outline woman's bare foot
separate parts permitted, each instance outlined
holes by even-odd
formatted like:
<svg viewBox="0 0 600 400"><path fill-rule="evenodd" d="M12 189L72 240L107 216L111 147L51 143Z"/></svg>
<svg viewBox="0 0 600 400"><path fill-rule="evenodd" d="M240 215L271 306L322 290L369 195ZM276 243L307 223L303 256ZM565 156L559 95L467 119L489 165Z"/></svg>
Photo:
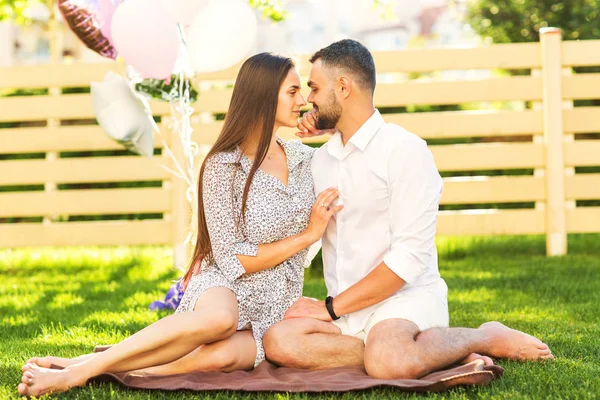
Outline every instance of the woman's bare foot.
<svg viewBox="0 0 600 400"><path fill-rule="evenodd" d="M485 354L495 358L503 358L522 361L531 360L550 360L554 358L548 346L537 338L520 331L509 328L498 322L488 322L481 325L479 329L485 333L487 337L487 347Z"/></svg>
<svg viewBox="0 0 600 400"><path fill-rule="evenodd" d="M86 382L70 371L66 370L56 370L40 367L34 364L27 364L24 368L22 379L22 383L18 384L18 391L21 396L33 396L38 397L45 394L58 393L66 391L75 386L83 386Z"/></svg>
<svg viewBox="0 0 600 400"><path fill-rule="evenodd" d="M494 362L490 357L481 355L476 353L471 353L471 354L461 361L460 364L467 364L476 360L481 360L483 361L485 366L489 366L494 365Z"/></svg>
<svg viewBox="0 0 600 400"><path fill-rule="evenodd" d="M86 354L81 356L73 358L64 358L51 356L41 357L34 357L28 360L26 364L23 366L22 370L25 371L25 366L28 364L34 364L44 368L49 368L53 365L59 366L63 368L79 363L88 359L94 356L96 354Z"/></svg>

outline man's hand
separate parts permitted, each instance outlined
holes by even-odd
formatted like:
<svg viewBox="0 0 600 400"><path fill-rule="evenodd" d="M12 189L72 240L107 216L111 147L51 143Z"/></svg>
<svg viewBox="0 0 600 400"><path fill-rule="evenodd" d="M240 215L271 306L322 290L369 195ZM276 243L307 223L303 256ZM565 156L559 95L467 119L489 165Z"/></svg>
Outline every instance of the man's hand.
<svg viewBox="0 0 600 400"><path fill-rule="evenodd" d="M318 111L314 108L307 112L304 113L298 124L299 133L298 131L295 135L301 138L308 138L318 136L325 134L331 134L335 132L335 129L324 130L320 130L316 128L317 123L318 119Z"/></svg>
<svg viewBox="0 0 600 400"><path fill-rule="evenodd" d="M287 310L284 316L284 319L299 318L311 318L321 320L327 322L331 322L332 320L325 306L325 302L306 297L301 297Z"/></svg>

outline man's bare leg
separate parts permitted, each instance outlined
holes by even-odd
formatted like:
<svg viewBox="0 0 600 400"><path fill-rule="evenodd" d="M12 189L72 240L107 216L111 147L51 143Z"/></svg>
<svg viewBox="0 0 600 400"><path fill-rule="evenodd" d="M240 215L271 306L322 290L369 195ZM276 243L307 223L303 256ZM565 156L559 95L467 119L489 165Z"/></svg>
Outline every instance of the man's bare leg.
<svg viewBox="0 0 600 400"><path fill-rule="evenodd" d="M415 324L409 321L400 319L389 319L376 324L370 331L365 349L365 369L369 375L382 379L415 379L437 370L447 367L464 359L474 352L496 358L505 358L517 360L544 360L554 358L547 345L532 336L509 328L497 322L485 323L479 329L463 328L434 328L421 332Z"/></svg>
<svg viewBox="0 0 600 400"><path fill-rule="evenodd" d="M270 328L264 336L263 341L267 359L276 365L295 368L311 369L315 370L346 366L358 366L364 369L364 344L362 340L342 334L338 327L330 323L308 318L299 318L281 321Z"/></svg>

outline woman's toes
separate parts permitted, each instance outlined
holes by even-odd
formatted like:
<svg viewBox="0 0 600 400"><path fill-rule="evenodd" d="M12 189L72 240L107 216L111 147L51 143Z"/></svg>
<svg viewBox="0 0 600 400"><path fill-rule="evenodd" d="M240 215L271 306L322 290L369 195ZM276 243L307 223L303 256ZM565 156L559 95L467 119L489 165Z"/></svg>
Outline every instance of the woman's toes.
<svg viewBox="0 0 600 400"><path fill-rule="evenodd" d="M22 383L28 385L32 383L32 376L23 375L22 378Z"/></svg>
<svg viewBox="0 0 600 400"><path fill-rule="evenodd" d="M22 372L31 371L33 369L33 365L35 364L26 363L28 364L23 365L22 370Z"/></svg>
<svg viewBox="0 0 600 400"><path fill-rule="evenodd" d="M27 360L26 364L37 364L39 359L39 357L33 357L28 360Z"/></svg>
<svg viewBox="0 0 600 400"><path fill-rule="evenodd" d="M22 383L18 385L18 393L23 396L27 395L28 391L28 386Z"/></svg>

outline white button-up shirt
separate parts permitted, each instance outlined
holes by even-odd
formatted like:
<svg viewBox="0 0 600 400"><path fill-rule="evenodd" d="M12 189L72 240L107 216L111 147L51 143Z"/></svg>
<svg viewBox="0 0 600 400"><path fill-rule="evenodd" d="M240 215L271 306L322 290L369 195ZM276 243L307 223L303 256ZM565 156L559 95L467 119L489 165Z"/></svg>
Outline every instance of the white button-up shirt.
<svg viewBox="0 0 600 400"><path fill-rule="evenodd" d="M329 187L337 187L341 195L335 204L343 204L344 208L329 223L322 241L325 282L330 296L336 296L361 280L383 261L390 269L407 283L399 291L418 286L424 286L445 300L447 296L447 288L438 271L437 254L434 239L438 209L443 183L435 165L434 159L425 142L417 136L394 124L386 124L377 109L344 147L340 132L335 133L327 143L317 150L313 158L312 167L316 195ZM367 320L377 305L347 315L347 321L352 334L362 330Z"/></svg>

